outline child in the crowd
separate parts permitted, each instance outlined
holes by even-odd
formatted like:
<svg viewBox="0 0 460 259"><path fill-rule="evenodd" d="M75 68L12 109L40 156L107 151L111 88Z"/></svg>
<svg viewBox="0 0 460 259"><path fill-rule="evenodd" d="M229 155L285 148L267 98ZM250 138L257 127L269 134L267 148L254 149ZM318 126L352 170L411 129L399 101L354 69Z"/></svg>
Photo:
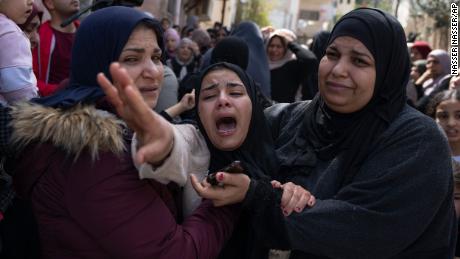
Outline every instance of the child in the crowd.
<svg viewBox="0 0 460 259"><path fill-rule="evenodd" d="M453 159L460 162L460 90L456 89L441 92L434 97L428 109L428 114L432 116L440 126L443 130L448 140L452 155Z"/></svg>
<svg viewBox="0 0 460 259"><path fill-rule="evenodd" d="M27 36L29 38L31 45L31 49L38 47L40 39L38 32L38 29L41 24L41 20L43 15L43 12L34 2L32 10L29 16L25 22L21 24L19 24L19 26Z"/></svg>
<svg viewBox="0 0 460 259"><path fill-rule="evenodd" d="M25 23L32 11L33 0L0 0L0 103L7 104L21 100L30 99L37 96L36 78L32 70L32 58L30 42L26 35L17 25Z"/></svg>

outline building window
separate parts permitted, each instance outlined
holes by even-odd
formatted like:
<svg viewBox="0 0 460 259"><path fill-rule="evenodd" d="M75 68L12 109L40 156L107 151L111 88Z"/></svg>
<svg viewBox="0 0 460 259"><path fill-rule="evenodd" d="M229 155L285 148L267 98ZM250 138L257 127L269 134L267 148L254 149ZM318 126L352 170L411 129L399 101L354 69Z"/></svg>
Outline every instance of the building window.
<svg viewBox="0 0 460 259"><path fill-rule="evenodd" d="M319 19L320 14L319 11L309 10L302 10L299 12L299 16L298 18L300 19L314 21L318 21Z"/></svg>

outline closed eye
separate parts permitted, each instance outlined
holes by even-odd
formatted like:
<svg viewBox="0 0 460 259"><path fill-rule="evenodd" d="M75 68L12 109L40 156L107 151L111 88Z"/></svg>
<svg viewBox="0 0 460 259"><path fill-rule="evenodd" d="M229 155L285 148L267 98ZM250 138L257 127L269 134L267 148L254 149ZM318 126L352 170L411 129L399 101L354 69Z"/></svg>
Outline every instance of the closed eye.
<svg viewBox="0 0 460 259"><path fill-rule="evenodd" d="M339 57L339 56L338 52L337 52L333 50L329 49L327 50L325 55L326 55L328 59L338 59Z"/></svg>
<svg viewBox="0 0 460 259"><path fill-rule="evenodd" d="M217 95L205 95L207 96L203 96L202 99L203 100L209 100L215 97Z"/></svg>
<svg viewBox="0 0 460 259"><path fill-rule="evenodd" d="M122 62L127 63L134 63L138 61L140 59L137 57L133 56L129 56L124 58L123 57Z"/></svg>
<svg viewBox="0 0 460 259"><path fill-rule="evenodd" d="M230 95L233 96L241 96L244 94L240 92L231 92Z"/></svg>

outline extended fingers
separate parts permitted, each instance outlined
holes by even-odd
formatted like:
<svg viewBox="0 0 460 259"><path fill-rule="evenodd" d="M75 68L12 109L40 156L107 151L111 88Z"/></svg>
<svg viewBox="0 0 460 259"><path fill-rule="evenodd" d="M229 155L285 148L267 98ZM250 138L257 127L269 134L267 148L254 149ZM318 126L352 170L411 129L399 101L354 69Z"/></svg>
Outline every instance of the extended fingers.
<svg viewBox="0 0 460 259"><path fill-rule="evenodd" d="M116 61L110 65L110 72L115 83L114 86L118 89L120 99L128 105L138 114L145 113L151 110L145 102L141 94L134 83L132 79L127 72L126 69L122 68Z"/></svg>
<svg viewBox="0 0 460 259"><path fill-rule="evenodd" d="M133 81L131 77L130 77L125 69L121 67L119 63L117 62L113 62L110 66L109 70L111 74L114 81L115 82L117 82L117 87L123 87L121 88L131 85L133 85Z"/></svg>
<svg viewBox="0 0 460 259"><path fill-rule="evenodd" d="M191 182L193 187L199 195L200 197L208 199L215 201L216 200L221 200L222 194L222 188L220 187L215 187L207 184L203 182L199 182L195 175L191 174Z"/></svg>
<svg viewBox="0 0 460 259"><path fill-rule="evenodd" d="M118 90L116 88L108 79L103 73L99 73L97 76L97 80L99 84L105 93L108 99L108 101L114 105L114 107L118 108L122 106L122 102L119 96Z"/></svg>
<svg viewBox="0 0 460 259"><path fill-rule="evenodd" d="M202 193L204 193L204 188L205 188L198 180L194 174L191 174L190 177L192 185L196 192L203 198Z"/></svg>

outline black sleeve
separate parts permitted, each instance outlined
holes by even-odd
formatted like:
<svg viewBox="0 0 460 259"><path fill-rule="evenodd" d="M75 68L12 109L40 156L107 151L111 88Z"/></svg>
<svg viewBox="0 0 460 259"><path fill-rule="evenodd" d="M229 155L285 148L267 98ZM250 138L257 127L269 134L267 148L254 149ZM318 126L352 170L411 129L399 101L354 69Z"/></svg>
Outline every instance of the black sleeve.
<svg viewBox="0 0 460 259"><path fill-rule="evenodd" d="M294 42L290 42L288 45L289 50L290 50L294 53L298 60L300 64L301 63L304 68L309 69L310 69L316 65L317 61L317 59L313 52L305 48Z"/></svg>
<svg viewBox="0 0 460 259"><path fill-rule="evenodd" d="M243 209L247 210L252 215L251 220L252 226L256 234L257 240L260 240L264 246L274 249L288 250L290 247L287 230L284 222L285 218L280 207L282 193L280 189L274 189L268 179L253 180L252 178L249 189L243 202Z"/></svg>
<svg viewBox="0 0 460 259"><path fill-rule="evenodd" d="M424 96L424 92L423 89L422 84L415 84L415 81L414 84L414 88L416 89L417 95L417 99L419 99L423 97Z"/></svg>
<svg viewBox="0 0 460 259"><path fill-rule="evenodd" d="M159 113L164 119L166 119L168 122L173 123L174 123L174 121L172 117L164 110Z"/></svg>
<svg viewBox="0 0 460 259"><path fill-rule="evenodd" d="M264 112L266 119L270 129L271 129L271 133L274 139L276 139L279 135L284 116L285 112L286 114L286 108L290 105L287 103L279 103L271 106L265 109Z"/></svg>
<svg viewBox="0 0 460 259"><path fill-rule="evenodd" d="M352 183L341 188L335 196L322 199L318 197L315 205L311 208L306 208L300 213L293 213L284 221L289 235L291 249L326 256L330 258L418 258L421 256L397 256L416 243L418 252L445 247L444 251L448 252L448 245L452 237L448 235L452 230L454 219L452 200L453 187L451 159L446 141L434 123L425 123L411 118L395 131L373 151L357 173ZM428 258L449 258L429 255L421 257Z"/></svg>
<svg viewBox="0 0 460 259"><path fill-rule="evenodd" d="M295 54L297 59L296 66L297 71L296 74L298 75L299 85L301 85L302 96L302 100L312 99L317 91L317 82L318 64L319 64L315 55L313 52L293 42L288 44L288 48Z"/></svg>

